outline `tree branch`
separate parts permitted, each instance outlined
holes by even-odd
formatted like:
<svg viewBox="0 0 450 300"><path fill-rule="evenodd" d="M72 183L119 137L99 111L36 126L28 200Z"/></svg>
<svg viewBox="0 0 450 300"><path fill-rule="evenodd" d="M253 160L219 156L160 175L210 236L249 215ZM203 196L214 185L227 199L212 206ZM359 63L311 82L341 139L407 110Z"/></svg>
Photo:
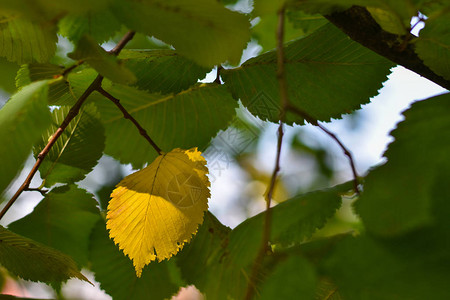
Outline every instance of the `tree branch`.
<svg viewBox="0 0 450 300"><path fill-rule="evenodd" d="M328 20L340 29L355 41L397 64L401 65L406 68L430 80L446 89L450 90L450 81L449 81L433 72L428 66L426 66L416 53L414 44L404 42L415 39L414 35L410 34L403 36L392 34L383 30L370 14L365 7L358 6L354 6L344 11L334 13L325 16Z"/></svg>
<svg viewBox="0 0 450 300"><path fill-rule="evenodd" d="M244 300L251 300L254 296L256 292L256 282L261 269L264 258L269 250L270 252L270 240L272 217L271 202L276 185L278 174L280 170L280 161L282 144L284 132L283 131L283 126L285 119L286 109L289 102L288 95L287 82L285 74L284 61L284 25L285 9L283 6L278 12L278 24L276 33L277 47L277 78L279 83L280 101L281 103L280 120L278 131L277 149L276 153L275 164L270 181L265 194L266 207L265 214L264 225L261 243L258 253L253 264Z"/></svg>
<svg viewBox="0 0 450 300"><path fill-rule="evenodd" d="M356 169L355 163L353 157L351 153L334 133L330 131L324 126L317 121L317 120L310 116L305 112L298 108L288 103L286 110L290 111L296 114L302 118L306 121L319 128L325 133L333 139L339 146L347 157L348 157L352 172L353 176L353 188L356 194L360 196L358 176Z"/></svg>
<svg viewBox="0 0 450 300"><path fill-rule="evenodd" d="M2 218L22 193L23 191L28 190L32 179L38 170L41 164L53 146L72 120L77 116L83 103L85 102L91 93L100 88L104 77L99 74L71 108L59 127L50 139L45 147L38 155L35 163L25 180L13 196L4 207L0 213L0 219ZM127 33L110 53L118 55L123 48L134 36L134 32L129 32Z"/></svg>
<svg viewBox="0 0 450 300"><path fill-rule="evenodd" d="M124 118L130 120L136 127L141 135L146 139L159 155L161 155L162 151L150 137L147 133L145 129L137 122L137 120L132 117L125 108L120 102L120 100L116 98L109 93L101 87L98 87L97 90L100 93L108 99L112 101L120 110L123 114Z"/></svg>

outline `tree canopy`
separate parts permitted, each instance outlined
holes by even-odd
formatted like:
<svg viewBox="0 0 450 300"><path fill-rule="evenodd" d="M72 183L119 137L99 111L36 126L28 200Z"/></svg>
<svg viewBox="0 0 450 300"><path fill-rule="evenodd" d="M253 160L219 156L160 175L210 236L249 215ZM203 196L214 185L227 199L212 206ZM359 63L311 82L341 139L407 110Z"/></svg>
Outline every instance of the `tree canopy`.
<svg viewBox="0 0 450 300"><path fill-rule="evenodd" d="M450 196L448 175L450 171L450 95L446 93L426 99L419 99L403 112L404 118L390 134L393 138L384 154L385 162L370 169L367 174L358 174L352 152L328 127L326 123L357 111L377 95L394 66L400 65L450 90L450 4L439 0L254 0L248 11L240 11L244 0L128 0L70 1L18 0L0 2L0 88L11 95L0 110L0 190L3 198L0 220L24 193L40 193L42 199L30 214L0 228L0 292L5 280L25 279L52 286L57 297L64 298L62 286L70 277L91 284L82 271L90 269L101 288L114 299L168 299L184 286L193 285L209 299L450 299ZM265 211L250 217L232 229L222 224L209 210L212 156L232 156L244 165L242 150L253 151L246 141L259 138L262 130L244 114L260 122L277 124L277 137L271 144L276 151L272 173L265 175ZM286 127L299 128L308 123L318 128L345 153L352 178L346 182L333 181L333 169L327 162L327 150L312 147L299 138L288 143L285 136ZM298 148L316 163L320 183L288 193L280 177L283 146ZM79 184L97 165L104 154L133 167L135 172L125 177L120 173L110 175L114 182L93 194ZM337 214L344 202L351 202L356 221L339 221ZM22 183L15 181L31 154L33 165ZM249 45L259 45L261 52L249 59L245 51ZM231 131L238 136L238 142L230 143L224 136ZM31 179L41 177L41 186L31 186ZM210 71L216 79L201 82ZM16 187L11 195L5 193L14 181ZM417 26L424 26L417 35L412 34ZM294 178L298 188L303 178Z"/></svg>

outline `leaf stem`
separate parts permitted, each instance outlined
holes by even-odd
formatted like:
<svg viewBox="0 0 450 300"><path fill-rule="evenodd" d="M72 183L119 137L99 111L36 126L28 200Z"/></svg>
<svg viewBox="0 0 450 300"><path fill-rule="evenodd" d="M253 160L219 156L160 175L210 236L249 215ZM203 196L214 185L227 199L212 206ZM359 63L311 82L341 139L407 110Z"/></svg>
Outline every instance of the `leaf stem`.
<svg viewBox="0 0 450 300"><path fill-rule="evenodd" d="M35 191L39 192L42 196L45 196L48 191L48 190L43 189L39 188L28 188L24 190L27 191Z"/></svg>
<svg viewBox="0 0 450 300"><path fill-rule="evenodd" d="M22 193L23 191L28 190L32 179L38 170L41 164L53 146L72 120L77 116L83 103L86 101L90 94L100 88L104 77L99 74L71 108L59 127L50 139L45 147L38 155L35 163L23 183L1 211L0 214L0 220L15 202ZM110 53L117 55L134 36L134 32L129 31L118 43Z"/></svg>
<svg viewBox="0 0 450 300"><path fill-rule="evenodd" d="M276 33L277 47L277 77L279 85L280 101L281 102L280 119L278 130L277 148L274 168L271 177L270 182L265 194L266 207L265 214L264 225L261 244L257 255L253 264L244 300L251 300L256 293L257 279L261 269L264 258L270 250L270 240L272 217L271 202L277 181L278 174L280 170L280 161L283 138L284 133L283 126L285 119L286 109L289 102L287 84L284 65L284 50L283 46L284 36L284 23L285 9L283 6L278 12L278 24Z"/></svg>
<svg viewBox="0 0 450 300"><path fill-rule="evenodd" d="M159 155L161 155L162 151L150 137L144 128L139 124L137 120L132 117L125 108L120 102L120 100L116 98L101 87L97 87L97 91L115 104L123 114L124 118L130 120L136 127L141 135L146 139Z"/></svg>

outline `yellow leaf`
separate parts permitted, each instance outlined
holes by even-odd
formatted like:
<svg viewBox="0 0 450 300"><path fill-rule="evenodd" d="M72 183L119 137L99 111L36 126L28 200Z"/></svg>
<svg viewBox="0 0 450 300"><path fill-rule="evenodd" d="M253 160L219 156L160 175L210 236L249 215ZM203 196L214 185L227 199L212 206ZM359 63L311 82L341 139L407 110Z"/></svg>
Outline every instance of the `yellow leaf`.
<svg viewBox="0 0 450 300"><path fill-rule="evenodd" d="M209 189L210 184L207 175L208 171L205 160L196 148L188 150L175 149L156 158L154 162L145 168L124 178L112 193L108 207L107 220L107 227L110 231L110 236L119 247L133 262L138 277L140 277L144 266L156 259L160 261L170 257L178 252L192 237L197 231L198 227L203 221L203 216L208 207Z"/></svg>

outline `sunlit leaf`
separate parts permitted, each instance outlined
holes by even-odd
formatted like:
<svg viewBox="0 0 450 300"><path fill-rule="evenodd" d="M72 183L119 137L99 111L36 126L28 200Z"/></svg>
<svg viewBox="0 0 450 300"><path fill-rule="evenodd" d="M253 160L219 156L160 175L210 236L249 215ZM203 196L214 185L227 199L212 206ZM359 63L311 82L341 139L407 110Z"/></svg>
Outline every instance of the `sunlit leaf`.
<svg viewBox="0 0 450 300"><path fill-rule="evenodd" d="M96 207L97 203L92 195L83 190L71 185L56 188L49 192L45 197L34 209L32 213L17 221L11 223L8 227L16 233L21 234L46 245L61 251L69 255L81 266L86 264L88 260L88 249L90 233L93 227L100 217Z"/></svg>
<svg viewBox="0 0 450 300"><path fill-rule="evenodd" d="M38 243L32 240L16 234L0 226L0 264L4 266L9 272L26 280L39 281L47 283L58 283L63 282L70 278L74 277L84 281L88 281L79 271L75 262L68 256L56 250Z"/></svg>
<svg viewBox="0 0 450 300"><path fill-rule="evenodd" d="M85 34L79 41L74 52L67 55L71 58L78 60L84 60L103 76L115 82L126 84L133 83L136 79L135 75L128 69L119 62L115 56L107 52L97 44L97 42L91 37Z"/></svg>
<svg viewBox="0 0 450 300"><path fill-rule="evenodd" d="M110 231L110 236L114 241L133 261L137 276L140 277L144 266L152 261L168 259L179 251L185 243L190 241L192 235L196 233L198 225L202 223L204 211L208 208L207 202L210 195L209 188L209 181L206 176L207 172L206 163L200 152L195 149L187 150L175 149L170 152L159 156L154 162L145 168L128 176L119 183L111 195L111 199L108 206L107 220L107 227Z"/></svg>
<svg viewBox="0 0 450 300"><path fill-rule="evenodd" d="M51 117L47 105L47 101L48 81L40 81L28 85L12 96L10 100L4 105L0 111L0 140L2 141L0 145L0 156L2 159L2 166L0 174L0 193L2 193L10 182L20 170L24 162L29 154L34 143L38 141L43 131L47 128L51 121Z"/></svg>

